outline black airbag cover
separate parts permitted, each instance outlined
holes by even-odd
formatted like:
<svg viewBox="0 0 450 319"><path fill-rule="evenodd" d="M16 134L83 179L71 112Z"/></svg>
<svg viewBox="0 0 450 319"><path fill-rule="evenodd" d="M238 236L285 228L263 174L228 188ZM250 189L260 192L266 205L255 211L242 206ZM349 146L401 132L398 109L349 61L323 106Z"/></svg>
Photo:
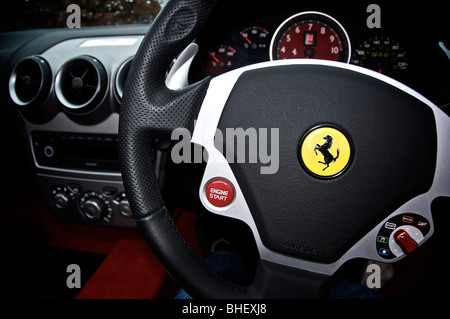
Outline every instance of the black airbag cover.
<svg viewBox="0 0 450 319"><path fill-rule="evenodd" d="M349 70L319 65L292 65L259 69L243 73L237 82L227 102L218 127L225 133L227 128L279 128L279 171L272 175L260 175L260 167L268 164L256 163L237 164L237 158L230 164L247 201L264 245L272 250L324 263L334 262L365 234L406 201L426 191L431 187L435 171L437 143L435 122L433 112L427 105L408 94L378 79ZM301 138L311 129L321 125L332 125L346 131L353 143L353 159L347 170L339 176L331 179L320 179L309 174L300 163L298 149ZM225 152L232 146L226 145Z"/></svg>

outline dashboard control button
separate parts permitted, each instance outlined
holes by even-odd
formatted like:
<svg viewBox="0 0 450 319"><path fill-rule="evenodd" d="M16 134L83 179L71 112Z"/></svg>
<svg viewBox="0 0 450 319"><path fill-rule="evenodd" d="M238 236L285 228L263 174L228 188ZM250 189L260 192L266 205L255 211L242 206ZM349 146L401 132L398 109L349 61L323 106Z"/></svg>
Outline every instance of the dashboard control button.
<svg viewBox="0 0 450 319"><path fill-rule="evenodd" d="M117 188L113 187L105 186L102 190L104 195L107 196L113 196L118 192Z"/></svg>
<svg viewBox="0 0 450 319"><path fill-rule="evenodd" d="M87 219L91 221L96 221L102 218L106 221L110 221L111 217L112 209L110 206L110 202L101 194L91 191L92 192L87 192L82 195L80 199L80 207L82 215Z"/></svg>
<svg viewBox="0 0 450 319"><path fill-rule="evenodd" d="M394 230L397 226L395 223L387 222L385 224L385 228L387 229Z"/></svg>
<svg viewBox="0 0 450 319"><path fill-rule="evenodd" d="M390 256L391 253L389 249L385 248L380 248L378 252L380 254L378 255L386 256Z"/></svg>
<svg viewBox="0 0 450 319"><path fill-rule="evenodd" d="M119 210L122 216L129 218L132 217L132 213L128 199L124 198L126 199L122 199L119 203Z"/></svg>
<svg viewBox="0 0 450 319"><path fill-rule="evenodd" d="M91 220L97 220L101 218L104 215L105 211L105 205L103 201L98 198L91 198L87 199L83 206L83 212L86 217L87 218Z"/></svg>
<svg viewBox="0 0 450 319"><path fill-rule="evenodd" d="M227 180L223 178L216 178L208 182L206 188L206 196L209 202L213 205L217 207L225 207L229 205L232 201L234 197L234 188L232 184Z"/></svg>
<svg viewBox="0 0 450 319"><path fill-rule="evenodd" d="M82 187L78 184L69 184L68 187L69 191L70 191L75 194L81 194L82 190Z"/></svg>
<svg viewBox="0 0 450 319"><path fill-rule="evenodd" d="M396 242L402 249L405 254L409 254L416 250L418 246L418 243L412 238L411 237L406 230L402 229L400 229L394 234L394 238Z"/></svg>
<svg viewBox="0 0 450 319"><path fill-rule="evenodd" d="M390 260L409 254L414 251L429 233L431 229L430 223L424 216L410 212L405 212L405 213L394 216L381 224L375 242L377 254L383 259Z"/></svg>
<svg viewBox="0 0 450 319"><path fill-rule="evenodd" d="M412 224L414 220L414 218L413 217L404 215L402 218L402 220L404 223L408 223Z"/></svg>
<svg viewBox="0 0 450 319"><path fill-rule="evenodd" d="M54 156L55 152L53 147L49 145L48 145L44 147L44 155L49 158L52 158Z"/></svg>
<svg viewBox="0 0 450 319"><path fill-rule="evenodd" d="M423 228L428 228L429 224L427 221L425 221L419 220L417 224L418 227Z"/></svg>
<svg viewBox="0 0 450 319"><path fill-rule="evenodd" d="M64 209L70 206L70 197L66 192L62 191L54 194L52 198L54 205L59 209Z"/></svg>

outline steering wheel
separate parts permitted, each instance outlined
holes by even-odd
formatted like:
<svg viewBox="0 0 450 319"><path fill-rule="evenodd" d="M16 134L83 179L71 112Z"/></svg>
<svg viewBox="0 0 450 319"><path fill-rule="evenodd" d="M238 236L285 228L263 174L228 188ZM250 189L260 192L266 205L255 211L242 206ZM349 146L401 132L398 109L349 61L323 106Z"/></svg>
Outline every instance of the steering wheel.
<svg viewBox="0 0 450 319"><path fill-rule="evenodd" d="M208 78L178 90L168 89L165 84L166 70L177 55L194 40L205 25L214 7L214 0L178 0L169 2L152 24L135 57L128 76L122 100L119 130L119 147L124 185L136 221L150 247L167 270L190 295L202 298L307 298L323 296L328 280L344 262L354 258L364 258L384 262L394 262L403 258L429 239L434 229L430 206L433 200L442 196L450 197L450 170L447 163L450 153L450 119L438 107L415 91L392 79L372 71L347 64L322 60L289 60L260 63L228 72L212 79ZM249 286L236 285L219 276L205 265L190 248L178 231L161 196L154 170L155 154L153 143L158 139L169 139L176 128L184 128L193 133L192 142L202 145L209 155L199 193L201 202L210 212L244 221L252 230L259 252L259 258L254 279ZM214 144L216 129L234 134L221 150ZM241 136L252 145L244 154L238 143Z"/></svg>

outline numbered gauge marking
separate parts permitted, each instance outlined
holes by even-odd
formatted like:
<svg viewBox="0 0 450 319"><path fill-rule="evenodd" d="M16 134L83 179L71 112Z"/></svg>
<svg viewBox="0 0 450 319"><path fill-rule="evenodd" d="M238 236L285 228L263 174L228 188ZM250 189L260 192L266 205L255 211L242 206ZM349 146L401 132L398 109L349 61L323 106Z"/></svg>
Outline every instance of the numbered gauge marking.
<svg viewBox="0 0 450 319"><path fill-rule="evenodd" d="M349 62L350 42L346 31L338 21L328 15L318 12L303 12L289 18L280 25L271 41L270 54L271 60L305 58L321 59L344 62Z"/></svg>
<svg viewBox="0 0 450 319"><path fill-rule="evenodd" d="M244 48L251 51L262 50L266 49L268 45L269 37L269 32L264 28L257 26L251 26L244 29L240 32L241 42Z"/></svg>
<svg viewBox="0 0 450 319"><path fill-rule="evenodd" d="M388 37L374 37L362 42L355 50L351 58L351 63L357 65L361 66L392 77L397 78L402 75L400 74L407 70L409 65L406 51L400 44L399 42Z"/></svg>
<svg viewBox="0 0 450 319"><path fill-rule="evenodd" d="M207 65L207 69L209 73L213 75L217 75L223 73L232 69L236 58L236 49L229 45L225 44L221 44L212 48L208 50Z"/></svg>

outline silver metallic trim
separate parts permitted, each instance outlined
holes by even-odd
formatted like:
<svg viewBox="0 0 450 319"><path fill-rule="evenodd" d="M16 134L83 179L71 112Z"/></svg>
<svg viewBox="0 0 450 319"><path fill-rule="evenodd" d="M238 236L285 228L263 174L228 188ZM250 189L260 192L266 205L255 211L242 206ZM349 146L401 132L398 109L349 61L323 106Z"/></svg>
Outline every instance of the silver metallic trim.
<svg viewBox="0 0 450 319"><path fill-rule="evenodd" d="M283 60L260 63L231 71L212 79L200 111L193 134L192 142L203 146L207 150L209 158L199 190L201 202L210 212L224 216L238 219L245 222L252 230L260 255L261 259L322 274L332 275L343 264L350 259L363 258L383 262L396 262L405 256L401 255L389 261L382 258L378 255L376 248L376 240L378 232L385 222L395 216L405 213L418 213L430 221L430 233L418 243L420 245L432 236L434 229L430 205L435 198L442 196L450 196L450 168L447 161L450 156L450 119L446 114L430 101L412 89L393 79L368 69L353 65L325 60L317 60L297 59L295 60ZM414 97L430 107L434 113L436 122L438 144L436 170L433 184L429 191L410 200L391 214L362 238L352 247L336 262L329 264L318 263L289 256L270 250L263 245L257 228L239 185L228 163L220 151L214 147L214 136L224 107L230 93L241 74L250 70L282 66L286 65L321 65L343 69L370 76L393 86ZM208 181L217 177L223 177L233 183L236 192L234 201L228 207L218 208L210 204L206 197L204 190Z"/></svg>
<svg viewBox="0 0 450 319"><path fill-rule="evenodd" d="M127 46L132 46L138 41L136 38L124 37L109 37L111 38L106 38L88 39L78 46L81 47L106 47Z"/></svg>
<svg viewBox="0 0 450 319"><path fill-rule="evenodd" d="M115 76L114 85L114 92L118 101L120 102L123 95L123 91L126 78L124 72L128 72L134 57L135 56L132 56L125 60L121 65L117 71Z"/></svg>
<svg viewBox="0 0 450 319"><path fill-rule="evenodd" d="M187 46L179 56L178 56L168 74L165 81L166 85L169 89L176 90L181 89L189 85L188 79L189 69L192 62L199 49L198 44L192 43Z"/></svg>
<svg viewBox="0 0 450 319"><path fill-rule="evenodd" d="M450 51L443 42L439 42L439 47L442 49L449 59L450 61Z"/></svg>
<svg viewBox="0 0 450 319"><path fill-rule="evenodd" d="M34 130L55 132L72 133L102 134L109 134L111 135L118 134L119 113L113 113L107 118L102 122L95 125L82 125L77 123L73 121L64 113L60 112L51 120L46 123L42 124L37 124L26 121L26 128L29 135Z"/></svg>
<svg viewBox="0 0 450 319"><path fill-rule="evenodd" d="M89 105L98 95L101 91L103 86L107 86L108 80L105 81L105 83L102 83L101 76L100 72L97 66L90 61L86 56L82 56L75 58L68 61L63 65L57 73L55 79L55 93L58 100L67 108L73 110L78 110L83 108ZM61 84L63 73L67 71L68 64L77 63L75 62L80 60L86 61L91 64L97 74L97 84L95 92L89 100L83 104L74 104L68 101L65 96L64 92L62 90L62 82ZM93 61L101 64L98 59L92 58ZM108 74L105 72L106 76Z"/></svg>
<svg viewBox="0 0 450 319"><path fill-rule="evenodd" d="M83 177L66 176L54 175L52 173L46 174L48 173L36 173L36 176L39 177L52 179L61 180L62 181L57 183L61 183L66 184L70 183L85 182L103 184L115 184L119 186L123 186L122 180L121 178L113 179L100 179L99 175L94 178L94 175L98 175L99 174L92 174L93 176L87 178Z"/></svg>
<svg viewBox="0 0 450 319"><path fill-rule="evenodd" d="M9 93L11 98L16 105L21 106L25 106L29 105L34 102L41 92L44 86L44 74L42 68L40 68L39 63L46 64L48 63L45 60L38 56L30 56L23 59L18 63L17 63L12 72L9 79ZM22 63L27 60L30 60L36 63L37 65L41 70L41 80L39 89L36 95L29 102L25 102L20 99L17 94L15 86L16 86L17 76L17 69L21 63ZM39 62L35 60L35 59L39 59Z"/></svg>
<svg viewBox="0 0 450 319"><path fill-rule="evenodd" d="M17 93L15 87L17 79L17 68L19 64L16 66L11 74L9 81L9 90L10 96L14 103L18 105L19 106L25 106L31 103L33 101L27 102L23 102L17 95Z"/></svg>

